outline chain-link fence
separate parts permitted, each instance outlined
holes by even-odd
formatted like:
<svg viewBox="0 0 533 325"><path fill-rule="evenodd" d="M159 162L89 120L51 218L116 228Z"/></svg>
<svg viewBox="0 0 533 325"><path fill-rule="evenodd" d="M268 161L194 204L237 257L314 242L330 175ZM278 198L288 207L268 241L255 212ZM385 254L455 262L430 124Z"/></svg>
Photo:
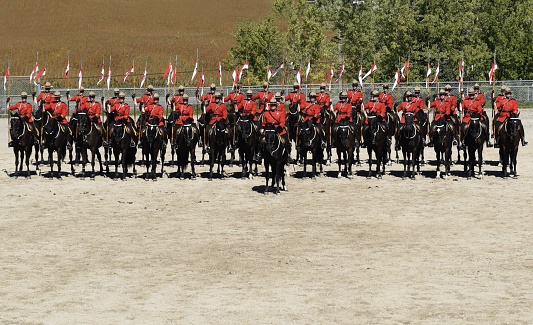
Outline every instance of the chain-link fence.
<svg viewBox="0 0 533 325"><path fill-rule="evenodd" d="M11 97L11 105L20 100L20 95L23 91L28 93L28 101L32 103L32 94L38 95L42 89L43 85L30 83L29 76L16 77L11 76L5 90L2 89L2 101L0 104L0 116L6 116L6 101L7 97ZM496 93L498 94L502 85L508 86L512 89L514 98L523 103L525 103L520 108L533 107L533 80L508 80L508 81L497 81ZM389 83L390 90L397 102L401 100L404 92L408 89L412 92L415 87L420 87L422 96L431 96L438 92L436 85L426 90L425 83L412 82L408 85L404 83L392 90L392 85ZM485 81L469 81L464 83L463 91L465 92L477 82L480 86L481 92L485 94L488 102L492 92L492 86ZM90 91L96 92L97 100L102 97L106 100L113 95L113 89L101 88L85 88L85 95ZM124 92L126 96L126 102L132 105L133 103L132 95L135 93L138 98L146 91L143 89L121 88L120 91ZM382 83L363 83L363 89L365 101L369 98L373 87L381 92L382 88ZM328 85L326 89L331 95L333 103L337 102L341 87L339 83ZM292 90L292 84L288 85L270 85L268 90L274 93L279 92L286 94ZM153 93L158 93L161 98L165 98L167 94L173 95L176 90L172 87L166 87L162 88L155 88ZM194 105L198 104L195 97L196 87L185 87L185 93L189 95L189 103ZM304 84L301 91L305 94L319 91L320 84ZM249 89L254 93L263 89L259 84L254 86L242 86L241 92L245 93ZM231 86L226 86L222 87L217 87L217 90L225 95L233 91ZM452 93L457 96L459 93L459 84L456 82L448 82L452 87ZM66 101L66 94L68 90L63 88L60 89L52 88L53 92L58 91L62 94L62 101ZM209 92L209 85L199 90L200 94ZM351 84L344 84L342 87L343 90L351 89ZM437 86L442 89L447 83L443 82ZM78 91L70 89L71 97Z"/></svg>

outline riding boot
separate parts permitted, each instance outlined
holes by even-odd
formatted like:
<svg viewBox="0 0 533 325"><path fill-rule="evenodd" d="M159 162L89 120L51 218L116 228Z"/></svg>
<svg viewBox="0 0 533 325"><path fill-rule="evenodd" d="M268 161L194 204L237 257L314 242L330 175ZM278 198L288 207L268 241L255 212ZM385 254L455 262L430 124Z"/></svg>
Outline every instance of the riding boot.
<svg viewBox="0 0 533 325"><path fill-rule="evenodd" d="M498 134L495 134L494 137L494 148L498 148L500 147L499 138Z"/></svg>

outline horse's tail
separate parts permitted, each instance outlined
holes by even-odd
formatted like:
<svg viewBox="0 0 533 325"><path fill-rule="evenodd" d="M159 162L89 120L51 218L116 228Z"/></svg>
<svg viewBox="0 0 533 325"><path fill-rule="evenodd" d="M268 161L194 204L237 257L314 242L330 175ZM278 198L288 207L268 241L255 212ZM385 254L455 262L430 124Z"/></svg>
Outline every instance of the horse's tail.
<svg viewBox="0 0 533 325"><path fill-rule="evenodd" d="M126 162L127 166L130 166L134 164L136 160L136 148L132 147L128 147L127 151L126 152Z"/></svg>

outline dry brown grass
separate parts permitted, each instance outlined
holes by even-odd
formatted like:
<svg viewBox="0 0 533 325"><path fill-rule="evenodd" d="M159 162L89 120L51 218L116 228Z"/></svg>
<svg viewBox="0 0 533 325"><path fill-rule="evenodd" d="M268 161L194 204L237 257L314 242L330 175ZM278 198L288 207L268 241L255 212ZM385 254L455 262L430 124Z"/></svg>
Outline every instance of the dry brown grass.
<svg viewBox="0 0 533 325"><path fill-rule="evenodd" d="M11 57L11 75L26 75L31 72L37 50L39 54L39 66L44 67L46 61L48 78L62 77L69 50L71 59L71 79L77 75L81 60L86 76L97 76L86 83L95 85L101 68L102 56L104 54L107 69L110 54L113 59L113 75L123 75L131 65L132 59L136 59L136 74L142 74L148 56L148 70L154 82L158 81L168 62L171 53L179 58L178 71L187 71L178 75L178 82L189 82L198 47L200 60L205 67L207 82L216 79L218 62L226 57L228 51L235 43L232 37L239 22L246 19L258 19L268 16L271 0L228 0L222 1L174 0L101 0L81 1L55 0L4 0L0 14L0 70L4 71L8 57ZM225 79L229 83L229 73L225 73Z"/></svg>

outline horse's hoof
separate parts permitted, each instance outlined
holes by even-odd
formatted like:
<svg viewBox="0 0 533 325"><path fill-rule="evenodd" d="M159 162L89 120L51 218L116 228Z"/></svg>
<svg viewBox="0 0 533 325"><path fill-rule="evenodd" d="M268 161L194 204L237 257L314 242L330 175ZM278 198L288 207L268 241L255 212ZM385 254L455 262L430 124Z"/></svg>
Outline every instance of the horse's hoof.
<svg viewBox="0 0 533 325"><path fill-rule="evenodd" d="M468 178L467 176L467 180L471 180L471 179L470 175Z"/></svg>
<svg viewBox="0 0 533 325"><path fill-rule="evenodd" d="M377 175L377 179L382 179L382 175Z"/></svg>
<svg viewBox="0 0 533 325"><path fill-rule="evenodd" d="M342 173L340 172L338 172L337 178L341 178L342 177Z"/></svg>

